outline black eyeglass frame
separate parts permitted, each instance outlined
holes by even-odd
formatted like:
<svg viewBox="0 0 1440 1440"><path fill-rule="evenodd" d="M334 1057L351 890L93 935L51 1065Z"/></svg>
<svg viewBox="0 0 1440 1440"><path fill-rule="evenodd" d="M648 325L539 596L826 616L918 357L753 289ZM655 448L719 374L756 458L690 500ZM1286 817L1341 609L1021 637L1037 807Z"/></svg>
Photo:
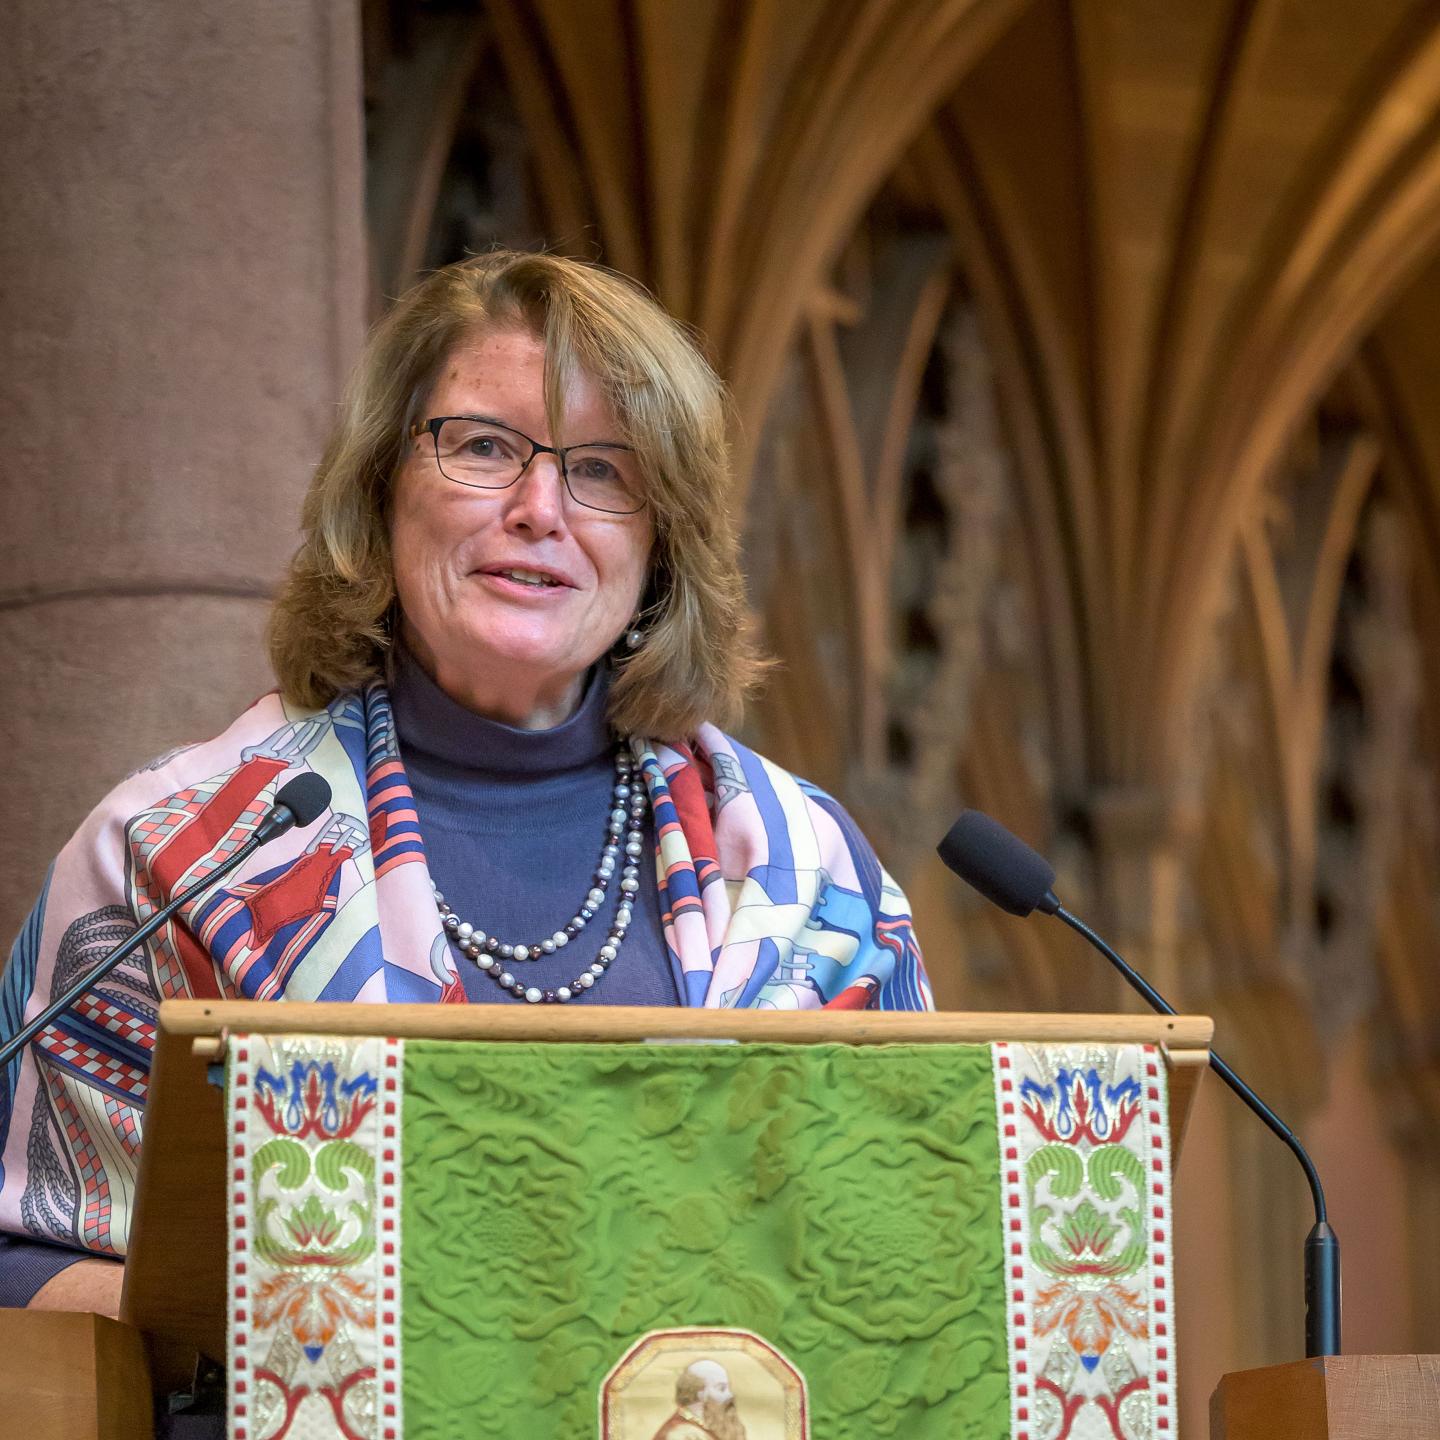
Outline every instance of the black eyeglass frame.
<svg viewBox="0 0 1440 1440"><path fill-rule="evenodd" d="M549 454L556 457L567 494L578 505L598 513L626 516L639 513L648 503L643 497L632 510L616 510L591 504L579 498L571 486L567 462L568 453L578 450L612 450L635 454L634 447L614 442L589 442L563 447L553 447L542 444L523 432L492 417L476 415L437 416L412 424L408 433L413 440L430 433L437 467L447 480L472 488L492 490L508 489L520 481L537 454ZM472 481L458 480L446 472L439 455L438 442L439 431L449 420L461 420L491 425L523 440L532 448L512 480L501 485L483 485Z"/></svg>

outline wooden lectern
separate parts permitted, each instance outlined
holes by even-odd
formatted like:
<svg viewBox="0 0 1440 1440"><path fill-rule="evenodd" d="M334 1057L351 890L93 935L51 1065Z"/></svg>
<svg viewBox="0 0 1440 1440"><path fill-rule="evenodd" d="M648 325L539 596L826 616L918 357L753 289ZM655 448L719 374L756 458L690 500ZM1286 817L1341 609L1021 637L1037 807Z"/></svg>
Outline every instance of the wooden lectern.
<svg viewBox="0 0 1440 1440"><path fill-rule="evenodd" d="M1434 1440L1440 1433L1440 1356L1351 1356L1342 1354L1225 1375L1211 1400L1211 1440Z"/></svg>
<svg viewBox="0 0 1440 1440"><path fill-rule="evenodd" d="M184 1002L170 1002L162 1008L125 1286L124 1317L148 1337L158 1390L188 1381L196 1351L216 1359L224 1356L225 1220L225 1131L221 1091L206 1075L229 1033L363 1035L383 1031L398 1038L496 1042L543 1041L622 1043L653 1040L876 1044L1094 1041L1164 1045L1170 1061L1171 1129L1177 1148L1197 1085L1207 1062L1212 1023L1208 1018L946 1013L725 1011L693 1009L385 1006ZM171 1243L175 1235L187 1237L182 1248Z"/></svg>
<svg viewBox="0 0 1440 1440"><path fill-rule="evenodd" d="M226 1200L227 1163L224 1100L213 1071L231 1034L369 1035L460 1041L642 1042L647 1040L869 1045L889 1043L1079 1042L1140 1043L1161 1046L1168 1063L1171 1133L1177 1157L1195 1088L1207 1062L1212 1023L1204 1017L704 1011L694 1010L324 1005L184 1001L166 1003L161 1011L120 1325L80 1316L0 1311L0 1408L9 1428L34 1440L131 1440L146 1432L140 1396L187 1387L198 1354L218 1359L225 1354ZM1440 1434L1436 1397L1440 1374L1431 1358L1347 1357L1227 1376L1211 1404L1215 1440L1308 1440Z"/></svg>

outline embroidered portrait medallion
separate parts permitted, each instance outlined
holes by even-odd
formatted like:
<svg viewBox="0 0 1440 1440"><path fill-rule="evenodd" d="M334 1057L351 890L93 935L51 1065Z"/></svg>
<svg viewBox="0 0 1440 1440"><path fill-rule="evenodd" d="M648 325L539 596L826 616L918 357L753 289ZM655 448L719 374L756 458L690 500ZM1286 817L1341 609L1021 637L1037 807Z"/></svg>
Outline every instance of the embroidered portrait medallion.
<svg viewBox="0 0 1440 1440"><path fill-rule="evenodd" d="M599 1399L601 1440L809 1440L807 1395L804 1377L776 1348L751 1332L736 1329L686 1328L649 1332L631 1347L602 1382Z"/></svg>

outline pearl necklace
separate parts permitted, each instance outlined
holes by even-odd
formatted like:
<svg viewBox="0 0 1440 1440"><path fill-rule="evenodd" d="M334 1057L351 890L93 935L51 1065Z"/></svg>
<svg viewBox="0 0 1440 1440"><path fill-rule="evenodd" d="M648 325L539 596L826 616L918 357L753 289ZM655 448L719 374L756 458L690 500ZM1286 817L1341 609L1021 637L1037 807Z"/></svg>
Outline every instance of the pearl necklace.
<svg viewBox="0 0 1440 1440"><path fill-rule="evenodd" d="M606 838L591 888L575 916L562 928L535 944L509 944L460 919L449 906L440 890L432 885L443 927L452 943L503 989L530 1003L565 1003L592 988L616 959L633 915L634 898L639 889L639 862L644 850L642 834L648 798L643 782L634 779L634 762L624 742L617 747L615 762L616 779L612 794L613 806L608 816ZM620 859L623 832L624 859L620 882L620 898L613 923L595 961L568 985L550 989L526 984L508 966L513 962L535 961L567 946L599 912Z"/></svg>

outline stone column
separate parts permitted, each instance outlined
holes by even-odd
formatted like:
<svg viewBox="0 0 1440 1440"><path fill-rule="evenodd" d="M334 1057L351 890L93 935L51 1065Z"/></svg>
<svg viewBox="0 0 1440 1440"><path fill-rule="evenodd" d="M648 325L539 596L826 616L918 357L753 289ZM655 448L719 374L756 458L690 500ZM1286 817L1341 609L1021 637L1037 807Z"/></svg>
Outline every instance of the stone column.
<svg viewBox="0 0 1440 1440"><path fill-rule="evenodd" d="M168 747L213 734L270 682L260 640L268 596L296 539L298 505L364 324L363 143L357 6L344 0L101 0L82 6L11 0L0 50L0 464L0 742L9 761L0 844L0 957L39 887L49 859L93 804L131 768Z"/></svg>

